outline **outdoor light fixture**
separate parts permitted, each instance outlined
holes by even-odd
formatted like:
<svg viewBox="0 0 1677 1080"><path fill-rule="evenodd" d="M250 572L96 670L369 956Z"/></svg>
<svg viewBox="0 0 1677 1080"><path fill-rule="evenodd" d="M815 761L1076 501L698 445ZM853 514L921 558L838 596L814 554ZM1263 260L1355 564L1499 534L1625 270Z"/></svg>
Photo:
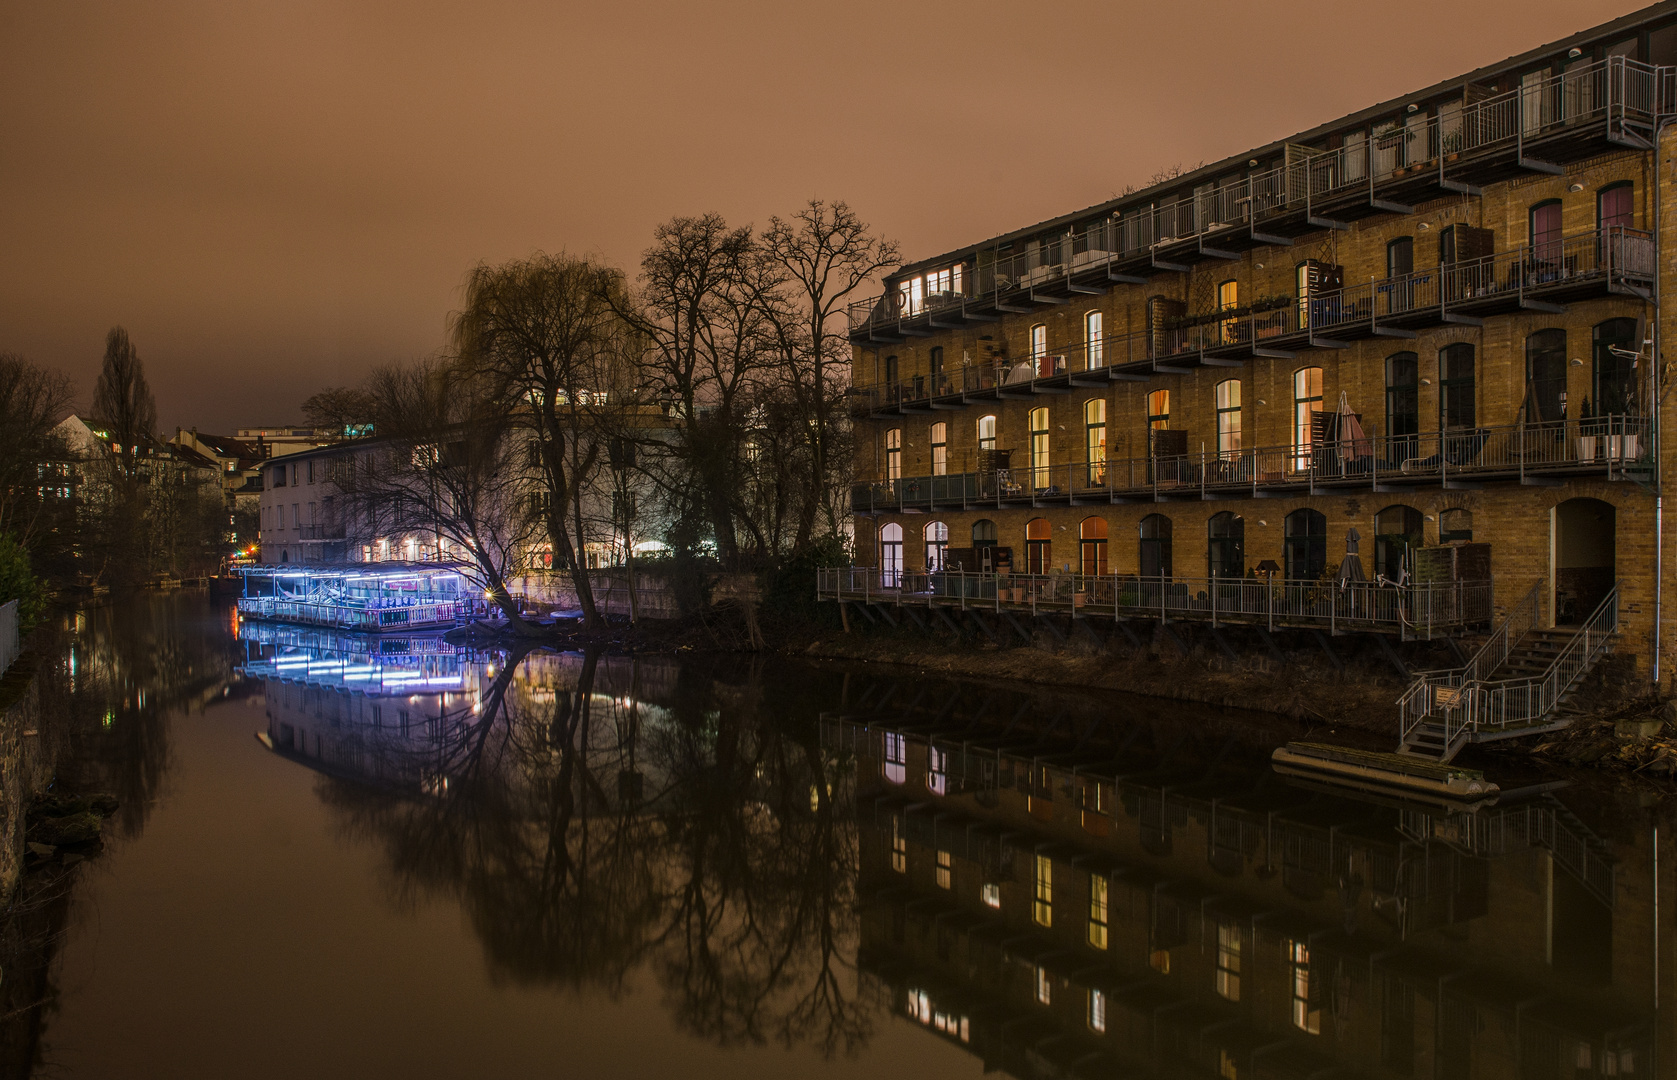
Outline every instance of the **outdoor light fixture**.
<svg viewBox="0 0 1677 1080"><path fill-rule="evenodd" d="M1583 366L1584 361L1580 358L1572 358L1571 363L1572 366Z"/></svg>
<svg viewBox="0 0 1677 1080"><path fill-rule="evenodd" d="M1257 167L1259 163L1257 159L1252 159L1248 161L1249 167Z"/></svg>
<svg viewBox="0 0 1677 1080"><path fill-rule="evenodd" d="M1418 105L1413 103L1408 105L1406 111L1409 113L1414 113L1418 111L1419 107Z"/></svg>
<svg viewBox="0 0 1677 1080"><path fill-rule="evenodd" d="M1583 190L1583 184L1575 182L1569 186L1568 191L1575 193Z"/></svg>
<svg viewBox="0 0 1677 1080"><path fill-rule="evenodd" d="M1578 58L1582 53L1582 49L1575 47L1570 49L1567 55L1569 59Z"/></svg>

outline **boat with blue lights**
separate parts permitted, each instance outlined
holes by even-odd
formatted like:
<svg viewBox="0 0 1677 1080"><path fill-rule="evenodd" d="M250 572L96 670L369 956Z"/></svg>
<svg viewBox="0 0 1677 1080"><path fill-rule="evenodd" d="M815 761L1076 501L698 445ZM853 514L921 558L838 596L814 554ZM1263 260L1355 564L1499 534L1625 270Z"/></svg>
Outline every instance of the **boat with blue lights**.
<svg viewBox="0 0 1677 1080"><path fill-rule="evenodd" d="M376 562L333 565L259 565L240 568L244 586L236 604L241 617L367 633L381 633L453 628L462 622L467 612L467 585L459 563Z"/></svg>

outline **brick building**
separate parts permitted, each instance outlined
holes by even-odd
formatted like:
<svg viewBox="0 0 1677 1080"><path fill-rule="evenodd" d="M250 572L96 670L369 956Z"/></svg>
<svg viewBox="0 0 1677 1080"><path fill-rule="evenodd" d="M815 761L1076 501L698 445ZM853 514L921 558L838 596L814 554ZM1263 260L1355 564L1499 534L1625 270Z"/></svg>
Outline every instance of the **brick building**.
<svg viewBox="0 0 1677 1080"><path fill-rule="evenodd" d="M926 572L1011 570L998 605L1136 614L1151 606L1171 617L1292 625L1351 626L1396 638L1473 635L1525 602L1536 628L1585 623L1618 588L1619 647L1651 675L1659 640L1659 460L1663 324L1655 318L1666 258L1656 219L1672 217L1672 179L1658 163L1677 104L1677 3L1667 3L1074 213L903 266L849 315L858 439L857 562L872 574L825 579L831 595L890 591L998 599L992 584L920 578ZM1340 581L1339 601L1282 587Z"/></svg>

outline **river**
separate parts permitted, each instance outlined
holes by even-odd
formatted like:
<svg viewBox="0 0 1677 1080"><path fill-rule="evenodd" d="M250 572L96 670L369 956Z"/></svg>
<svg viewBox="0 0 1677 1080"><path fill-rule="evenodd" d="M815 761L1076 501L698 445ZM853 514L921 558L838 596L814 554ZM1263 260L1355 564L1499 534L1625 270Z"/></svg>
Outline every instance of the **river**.
<svg viewBox="0 0 1677 1080"><path fill-rule="evenodd" d="M1181 1076L1627 1077L1672 1075L1672 1005L1670 801L1658 786L1503 769L1507 798L1468 812L1317 786L1270 770L1266 750L1299 732L1281 721L1109 694L1049 693L768 657L624 656L458 649L430 636L355 638L247 621L199 594L149 595L66 617L48 731L63 788L114 793L120 803L95 859L38 858L0 935L0 1065L19 1077L872 1076Z"/></svg>

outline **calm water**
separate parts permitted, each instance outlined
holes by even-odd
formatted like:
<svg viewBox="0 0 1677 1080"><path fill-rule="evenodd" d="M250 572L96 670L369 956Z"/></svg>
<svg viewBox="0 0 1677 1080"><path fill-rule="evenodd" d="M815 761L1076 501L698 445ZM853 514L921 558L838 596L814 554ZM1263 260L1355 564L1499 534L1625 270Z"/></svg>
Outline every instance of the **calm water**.
<svg viewBox="0 0 1677 1080"><path fill-rule="evenodd" d="M50 732L64 782L123 799L105 855L62 874L7 931L5 1058L16 1073L66 1077L845 1076L1111 1075L1312 1076L1333 1068L1383 1077L1672 1076L1670 969L1670 829L1658 789L1596 784L1542 787L1470 814L1315 788L1269 771L1265 753L1290 727L1156 702L1045 694L788 663L459 651L434 639L355 639L234 621L225 607L179 595L78 615L57 684L66 698ZM1655 849L1667 905L1656 915Z"/></svg>

